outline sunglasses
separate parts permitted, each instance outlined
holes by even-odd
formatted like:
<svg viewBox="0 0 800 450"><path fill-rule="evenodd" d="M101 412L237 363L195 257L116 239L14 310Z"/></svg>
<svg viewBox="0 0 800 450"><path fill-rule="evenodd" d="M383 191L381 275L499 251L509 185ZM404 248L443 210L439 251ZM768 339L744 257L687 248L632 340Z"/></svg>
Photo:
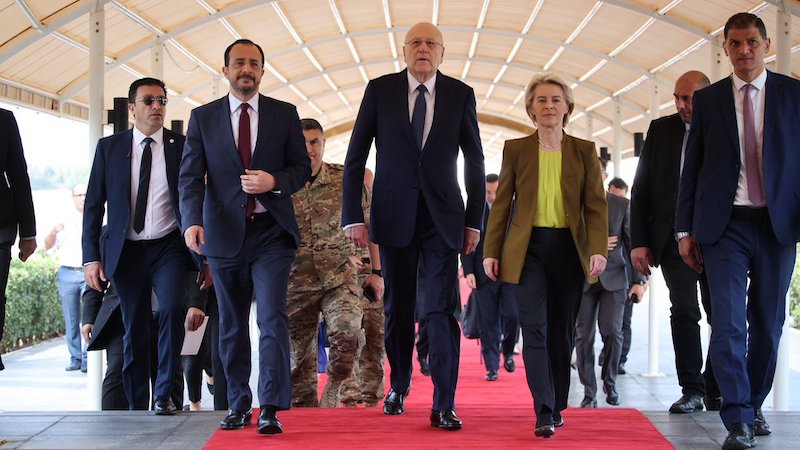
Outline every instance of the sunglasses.
<svg viewBox="0 0 800 450"><path fill-rule="evenodd" d="M135 100L134 103L138 102L142 102L148 106L152 105L156 101L160 103L162 106L166 106L168 102L167 97L163 96L156 96L148 95L139 100Z"/></svg>

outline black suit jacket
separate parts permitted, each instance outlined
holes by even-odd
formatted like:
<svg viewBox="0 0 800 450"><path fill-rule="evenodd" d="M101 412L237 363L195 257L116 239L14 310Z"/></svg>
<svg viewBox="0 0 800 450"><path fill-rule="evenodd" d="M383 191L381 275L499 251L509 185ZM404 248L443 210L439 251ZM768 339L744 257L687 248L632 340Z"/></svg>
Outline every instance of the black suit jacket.
<svg viewBox="0 0 800 450"><path fill-rule="evenodd" d="M413 238L418 204L421 191L435 226L444 243L453 250L462 248L465 227L481 229L485 198L484 161L477 121L474 92L470 87L460 81L437 72L433 122L423 150L415 140L409 119L407 70L370 80L365 92L351 138L345 162L342 225L364 223L361 199L365 165L374 138L376 150L376 167L369 227L372 242L397 248L407 246ZM464 154L464 181L467 194L466 209L458 182L457 163L459 148Z"/></svg>
<svg viewBox="0 0 800 450"><path fill-rule="evenodd" d="M490 208L487 202L484 211L480 239L475 251L467 255L462 255L461 258L464 275L474 274L477 286L482 286L483 284L492 282L485 273L482 266L483 254L483 247Z"/></svg>
<svg viewBox="0 0 800 450"><path fill-rule="evenodd" d="M122 250L131 218L131 158L133 131L129 130L101 139L98 143L89 181L84 210L84 223L82 239L83 255L83 262L101 261L107 278L111 279L114 275ZM167 179L173 211L180 227L181 221L178 199L178 175L185 137L164 128L163 137ZM103 252L100 251L100 243L101 227L107 204L108 211L108 232L104 235ZM202 262L195 258L195 264L201 267Z"/></svg>
<svg viewBox="0 0 800 450"><path fill-rule="evenodd" d="M674 238L675 215L680 176L680 163L683 139L686 128L685 124L677 113L651 121L640 158L631 192L631 248L650 247L657 267L660 263L664 248L668 241Z"/></svg>
<svg viewBox="0 0 800 450"><path fill-rule="evenodd" d="M13 242L16 238L17 229L21 237L31 237L36 235L35 218L30 183L17 123L12 112L0 108L0 238L5 242Z"/></svg>

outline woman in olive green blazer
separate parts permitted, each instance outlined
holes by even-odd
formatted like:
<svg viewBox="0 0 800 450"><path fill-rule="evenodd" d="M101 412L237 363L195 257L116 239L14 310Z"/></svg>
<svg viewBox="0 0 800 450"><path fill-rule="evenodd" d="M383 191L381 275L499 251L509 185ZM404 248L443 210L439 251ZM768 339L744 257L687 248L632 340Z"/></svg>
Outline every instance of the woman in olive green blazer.
<svg viewBox="0 0 800 450"><path fill-rule="evenodd" d="M534 76L526 91L526 108L538 130L534 134L520 139L506 141L496 201L490 213L484 246L484 269L489 277L517 285L515 293L523 335L523 354L527 380L533 396L536 415L535 436L550 437L563 422L560 412L566 409L569 390L571 353L574 346L574 328L585 279L593 283L605 268L607 248L607 208L600 169L594 143L566 135L563 130L574 107L571 89L563 80L551 74Z"/></svg>

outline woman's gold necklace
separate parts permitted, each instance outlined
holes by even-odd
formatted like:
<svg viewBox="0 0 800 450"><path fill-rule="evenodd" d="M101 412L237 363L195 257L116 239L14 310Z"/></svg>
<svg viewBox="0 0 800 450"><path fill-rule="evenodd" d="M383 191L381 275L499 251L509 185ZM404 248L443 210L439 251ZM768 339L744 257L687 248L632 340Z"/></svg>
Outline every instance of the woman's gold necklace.
<svg viewBox="0 0 800 450"><path fill-rule="evenodd" d="M557 149L561 147L561 142L559 142L555 144L547 144L543 143L539 138L538 140L539 146L545 149L551 149L549 150Z"/></svg>

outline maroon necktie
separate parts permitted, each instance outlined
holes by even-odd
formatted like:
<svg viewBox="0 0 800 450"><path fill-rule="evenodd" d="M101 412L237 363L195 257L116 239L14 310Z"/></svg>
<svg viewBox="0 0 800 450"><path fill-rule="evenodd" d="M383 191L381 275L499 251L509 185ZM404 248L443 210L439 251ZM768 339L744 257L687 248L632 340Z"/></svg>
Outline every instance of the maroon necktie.
<svg viewBox="0 0 800 450"><path fill-rule="evenodd" d="M246 169L250 168L251 158L251 151L250 118L248 111L249 103L242 103L240 109L238 140L238 150L243 164ZM246 217L250 218L253 214L255 209L255 198L251 195L247 195L246 212Z"/></svg>
<svg viewBox="0 0 800 450"><path fill-rule="evenodd" d="M762 192L762 180L758 157L753 104L750 95L750 91L753 86L748 83L742 88L743 92L743 114L744 136L746 178L749 200L756 206L762 206L764 203Z"/></svg>

